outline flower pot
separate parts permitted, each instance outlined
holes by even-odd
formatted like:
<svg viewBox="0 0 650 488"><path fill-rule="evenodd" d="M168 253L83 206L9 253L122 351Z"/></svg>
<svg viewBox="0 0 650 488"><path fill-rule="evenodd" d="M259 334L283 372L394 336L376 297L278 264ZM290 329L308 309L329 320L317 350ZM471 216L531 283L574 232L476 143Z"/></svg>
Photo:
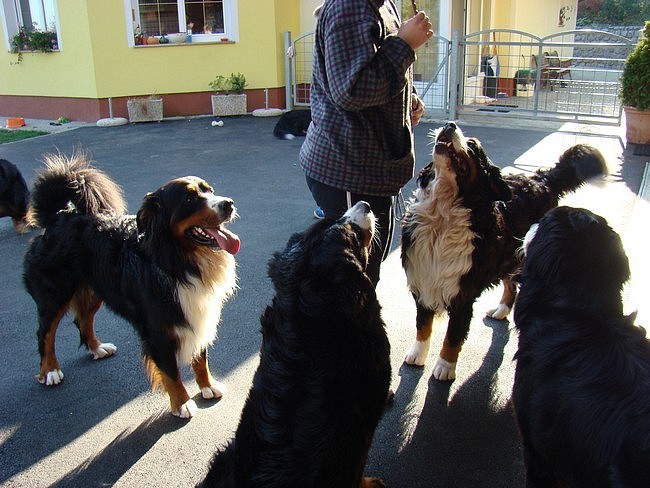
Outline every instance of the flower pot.
<svg viewBox="0 0 650 488"><path fill-rule="evenodd" d="M626 138L628 143L641 144L650 144L650 110L639 110L633 107L628 106L624 106L624 110L626 119Z"/></svg>
<svg viewBox="0 0 650 488"><path fill-rule="evenodd" d="M130 123L138 122L161 121L163 117L163 102L162 98L154 99L156 98L143 98L139 99L133 99L127 100L127 107Z"/></svg>
<svg viewBox="0 0 650 488"><path fill-rule="evenodd" d="M218 116L243 115L247 114L247 101L246 94L217 94L212 96L212 111L213 115Z"/></svg>

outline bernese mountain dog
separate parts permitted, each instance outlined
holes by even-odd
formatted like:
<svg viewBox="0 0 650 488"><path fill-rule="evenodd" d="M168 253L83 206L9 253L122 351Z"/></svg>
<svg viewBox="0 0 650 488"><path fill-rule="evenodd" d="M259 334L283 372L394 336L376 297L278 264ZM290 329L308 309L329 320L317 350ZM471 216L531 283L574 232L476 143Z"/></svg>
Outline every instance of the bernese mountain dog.
<svg viewBox="0 0 650 488"><path fill-rule="evenodd" d="M0 159L0 217L11 217L14 228L21 233L26 233L28 226L28 216L30 193L28 187L18 167L5 159Z"/></svg>
<svg viewBox="0 0 650 488"><path fill-rule="evenodd" d="M273 133L276 138L291 140L298 136L305 136L311 121L311 110L307 109L297 109L288 111L282 114L274 127Z"/></svg>
<svg viewBox="0 0 650 488"><path fill-rule="evenodd" d="M510 278L520 265L520 258L517 252L530 225L540 219L546 211L556 206L561 195L576 189L589 179L607 173L603 155L591 145L579 144L566 150L552 169L539 169L534 175L502 175L499 168L492 163L477 139L465 137L456 123L450 122L434 134L433 161L418 174L416 191L403 220L401 257L409 288L416 302L416 341L404 359L407 364L422 366L428 355L434 318L447 312L449 317L446 334L439 357L433 369L434 379L454 380L457 360L469 330L475 300L487 289L503 280L504 290L499 306L487 314L496 319L505 319L514 303L517 288Z"/></svg>
<svg viewBox="0 0 650 488"><path fill-rule="evenodd" d="M302 233L292 235L283 252L276 252L269 264L269 274L275 288L275 297L261 316L262 340L259 364L233 440L216 454L201 487L383 487L381 480L362 476L374 432L386 402L391 374L390 349L373 284L365 273L370 246L374 235L374 215L366 202L358 202L346 212L340 220L322 219Z"/></svg>
<svg viewBox="0 0 650 488"><path fill-rule="evenodd" d="M55 351L55 334L59 323L70 308L74 314L74 321L80 332L80 339L96 360L110 356L117 350L113 344L100 341L94 332L94 315L103 303L132 324L140 336L145 367L154 388L160 386L169 394L172 414L185 418L193 417L197 409L182 383L177 361L191 364L203 398L217 398L222 396L224 386L214 380L208 369L207 347L214 341L223 303L236 289L235 254L239 249L240 239L224 227L237 213L231 198L215 195L211 186L201 178L189 176L172 180L145 196L137 215L124 215L125 207L121 189L105 173L90 165L86 154L77 150L70 158L60 154L45 155L45 168L37 175L32 194L32 211L35 223L45 231L33 240L24 258L24 284L37 305L39 325L37 335L41 363L37 380L46 385L56 385L64 379Z"/></svg>
<svg viewBox="0 0 650 488"><path fill-rule="evenodd" d="M512 401L522 441L527 481L526 486L650 487L650 343L643 328L634 325L635 314L624 315L621 295L623 286L630 276L628 261L618 234L610 228L605 219L588 210L568 207L557 207L546 214L526 236L524 264L519 278L520 288L514 310L514 320L519 336Z"/></svg>

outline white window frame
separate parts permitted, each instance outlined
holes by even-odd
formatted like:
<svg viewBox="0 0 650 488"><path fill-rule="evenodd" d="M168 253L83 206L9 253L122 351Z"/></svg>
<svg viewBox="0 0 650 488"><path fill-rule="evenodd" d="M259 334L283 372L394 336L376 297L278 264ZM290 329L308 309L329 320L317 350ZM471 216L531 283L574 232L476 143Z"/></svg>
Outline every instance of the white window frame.
<svg viewBox="0 0 650 488"><path fill-rule="evenodd" d="M2 19L3 29L6 34L5 42L5 46L8 51L11 51L11 40L19 31L23 24L22 13L18 8L16 0L0 0L3 14ZM58 50L62 50L62 42L60 34L58 7L57 0L51 0L54 17L54 27L57 34L57 40ZM45 8L43 2L30 0L30 11L34 12L35 9L40 7L41 11L39 12L44 18L44 12ZM42 31L50 29L53 25L43 25L37 24L37 28Z"/></svg>
<svg viewBox="0 0 650 488"><path fill-rule="evenodd" d="M239 38L237 0L223 0L224 20L224 33L206 34L192 34L192 43L220 42L222 38L226 38L230 41L238 42ZM134 37L136 29L140 24L140 18L137 0L124 0L124 4L127 30L127 41L129 46L135 46L135 42ZM178 14L179 32L185 32L185 0L176 0L178 8Z"/></svg>

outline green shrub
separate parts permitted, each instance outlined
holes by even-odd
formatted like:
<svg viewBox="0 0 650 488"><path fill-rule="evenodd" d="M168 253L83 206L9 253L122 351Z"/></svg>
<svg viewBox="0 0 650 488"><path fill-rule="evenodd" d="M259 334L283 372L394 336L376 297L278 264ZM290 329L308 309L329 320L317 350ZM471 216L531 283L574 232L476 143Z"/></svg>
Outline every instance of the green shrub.
<svg viewBox="0 0 650 488"><path fill-rule="evenodd" d="M623 105L633 107L639 110L650 110L650 21L647 21L644 28L643 37L625 62L621 79L621 89L620 94Z"/></svg>
<svg viewBox="0 0 650 488"><path fill-rule="evenodd" d="M243 93L245 88L247 85L246 79L244 75L240 73L235 74L231 73L229 79L222 75L217 75L214 80L209 83L209 88L216 92L226 92Z"/></svg>
<svg viewBox="0 0 650 488"><path fill-rule="evenodd" d="M236 73L238 74L231 73L229 80L231 87L232 91L236 93L243 93L245 88L247 84L245 76L241 73Z"/></svg>

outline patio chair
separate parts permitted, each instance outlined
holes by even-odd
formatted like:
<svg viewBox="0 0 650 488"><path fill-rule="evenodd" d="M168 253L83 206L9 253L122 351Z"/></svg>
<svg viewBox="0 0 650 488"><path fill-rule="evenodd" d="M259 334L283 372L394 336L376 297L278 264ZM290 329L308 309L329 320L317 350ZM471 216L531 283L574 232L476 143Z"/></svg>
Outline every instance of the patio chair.
<svg viewBox="0 0 650 488"><path fill-rule="evenodd" d="M572 59L560 59L559 55L557 50L554 50L549 53L543 53L548 66L548 77L550 84L552 90L554 82L559 81L561 86L565 86L567 77L571 81L571 72L570 67L573 61Z"/></svg>
<svg viewBox="0 0 650 488"><path fill-rule="evenodd" d="M538 56L535 54L531 54L531 66L533 73L534 79L536 79L538 69L540 72L540 87L543 87L547 85L549 80L549 68L548 63L544 62L545 58L546 57L542 57L542 65L538 61Z"/></svg>

